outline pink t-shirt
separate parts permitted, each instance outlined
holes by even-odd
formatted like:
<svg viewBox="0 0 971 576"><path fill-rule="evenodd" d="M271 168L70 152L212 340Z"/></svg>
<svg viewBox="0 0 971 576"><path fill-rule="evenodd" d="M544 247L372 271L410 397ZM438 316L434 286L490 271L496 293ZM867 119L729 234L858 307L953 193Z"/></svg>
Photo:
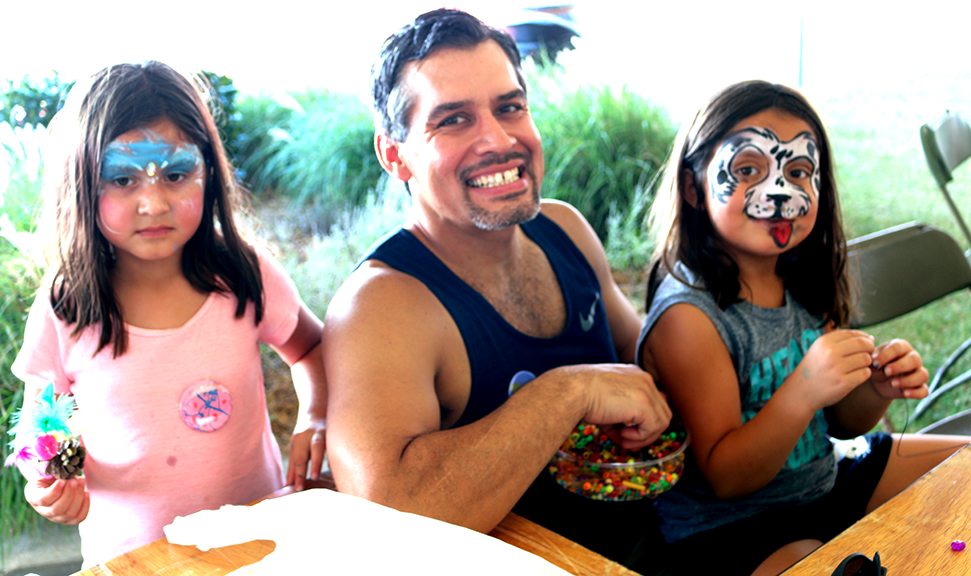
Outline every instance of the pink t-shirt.
<svg viewBox="0 0 971 576"><path fill-rule="evenodd" d="M128 326L129 341L127 353L113 360L110 344L92 358L97 345L97 329L88 329L77 339L71 338L71 328L53 315L46 291L37 296L27 321L24 345L12 368L20 379L45 384L53 380L56 392L74 394L82 424L82 440L88 452L84 472L91 500L89 514L80 526L85 567L92 566L162 537L162 528L178 516L231 504L246 504L281 488L284 482L279 448L272 434L265 401L259 342L281 346L292 336L302 302L289 276L275 259L259 250L264 290L264 317L257 327L252 302L243 317L235 319L236 297L212 293L194 317L177 329L151 330ZM186 393L208 382L210 394Z"/></svg>

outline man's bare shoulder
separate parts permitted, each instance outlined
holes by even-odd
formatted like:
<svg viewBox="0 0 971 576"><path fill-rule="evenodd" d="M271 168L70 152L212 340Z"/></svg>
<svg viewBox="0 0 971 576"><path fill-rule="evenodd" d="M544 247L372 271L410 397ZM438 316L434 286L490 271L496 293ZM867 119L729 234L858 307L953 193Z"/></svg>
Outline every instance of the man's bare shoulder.
<svg viewBox="0 0 971 576"><path fill-rule="evenodd" d="M425 316L436 310L444 310L438 300L426 286L419 279L377 260L367 260L351 273L339 289L329 305L327 315L328 321L354 317L355 322L381 321L381 319L389 319L389 313L393 313L396 318L405 313L417 316Z"/></svg>
<svg viewBox="0 0 971 576"><path fill-rule="evenodd" d="M595 269L601 264L606 264L603 246L592 227L580 212L570 204L557 200L547 199L542 201L541 213L560 226L580 250Z"/></svg>
<svg viewBox="0 0 971 576"><path fill-rule="evenodd" d="M574 242L584 251L592 243L599 247L600 242L591 226L585 218L574 206L559 200L547 199L542 201L540 212L561 227Z"/></svg>

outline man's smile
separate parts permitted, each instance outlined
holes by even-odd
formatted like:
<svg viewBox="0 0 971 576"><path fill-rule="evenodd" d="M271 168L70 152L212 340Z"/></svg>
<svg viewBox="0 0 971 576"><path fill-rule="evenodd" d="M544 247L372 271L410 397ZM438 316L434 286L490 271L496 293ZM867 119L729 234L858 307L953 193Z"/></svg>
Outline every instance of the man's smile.
<svg viewBox="0 0 971 576"><path fill-rule="evenodd" d="M522 167L517 167L501 172L482 176L466 181L467 185L476 188L491 188L513 183L521 178Z"/></svg>

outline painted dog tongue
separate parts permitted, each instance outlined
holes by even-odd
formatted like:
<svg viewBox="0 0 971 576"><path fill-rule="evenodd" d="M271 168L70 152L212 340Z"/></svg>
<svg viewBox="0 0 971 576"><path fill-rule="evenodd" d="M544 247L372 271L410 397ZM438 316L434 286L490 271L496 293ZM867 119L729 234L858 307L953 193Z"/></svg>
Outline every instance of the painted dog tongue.
<svg viewBox="0 0 971 576"><path fill-rule="evenodd" d="M787 246L793 229L792 222L788 220L781 220L772 223L769 230L777 245L777 246L782 247Z"/></svg>

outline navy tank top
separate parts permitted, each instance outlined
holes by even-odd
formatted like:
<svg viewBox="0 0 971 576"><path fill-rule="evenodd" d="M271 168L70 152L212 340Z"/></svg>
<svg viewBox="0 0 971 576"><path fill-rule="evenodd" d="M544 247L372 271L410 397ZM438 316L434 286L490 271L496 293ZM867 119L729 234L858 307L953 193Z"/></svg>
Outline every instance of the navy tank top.
<svg viewBox="0 0 971 576"><path fill-rule="evenodd" d="M591 363L613 363L617 360L596 275L583 255L564 231L541 213L534 220L522 225L523 232L545 252L555 274L564 297L568 320L561 334L552 338L537 338L521 333L508 323L485 298L457 276L408 230L400 229L381 240L364 260L378 260L423 282L436 296L453 318L463 338L470 366L471 388L469 401L455 428L476 421L499 407L519 385L549 370L560 366Z"/></svg>
<svg viewBox="0 0 971 576"><path fill-rule="evenodd" d="M526 235L543 250L557 278L565 302L567 321L561 334L552 338L537 338L521 333L509 324L487 300L457 276L410 232L400 229L383 238L364 260L378 260L423 282L435 295L452 316L463 338L470 366L471 390L467 406L454 427L466 425L484 417L504 403L513 391L536 376L559 366L592 363L616 363L617 357L607 321L598 279L584 256L565 232L541 213L533 220L521 226ZM652 502L648 500L621 503L590 500L561 488L544 467L512 511L618 562L624 562L643 553L644 548L652 550L652 543L662 543ZM618 523L629 526L633 523L636 529L614 530Z"/></svg>

